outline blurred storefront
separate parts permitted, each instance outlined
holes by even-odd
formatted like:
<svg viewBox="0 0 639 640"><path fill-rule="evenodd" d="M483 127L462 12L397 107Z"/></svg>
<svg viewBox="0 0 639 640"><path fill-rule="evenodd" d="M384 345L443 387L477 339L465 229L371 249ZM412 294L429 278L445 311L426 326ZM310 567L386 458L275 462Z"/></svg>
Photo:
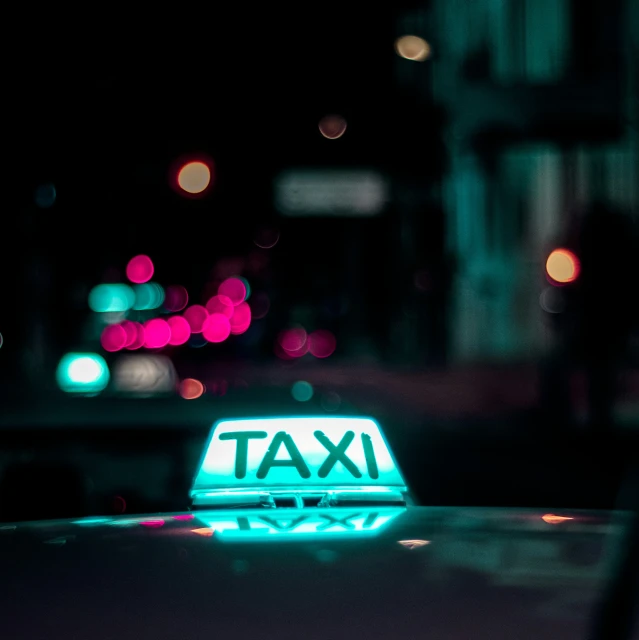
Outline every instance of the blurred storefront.
<svg viewBox="0 0 639 640"><path fill-rule="evenodd" d="M446 215L446 243L457 262L451 322L451 360L461 362L480 360L523 360L542 352L549 337L539 300L545 286L544 263L549 251L560 241L572 214L595 198L603 198L637 215L639 196L638 70L636 43L637 3L619 1L586 3L567 0L490 0L470 3L463 0L435 0L422 10L403 17L398 27L401 32L413 32L429 40L433 53L426 66L398 61L397 76L403 84L420 86L424 102L442 104L448 114L446 138L450 165L443 183L442 200Z"/></svg>

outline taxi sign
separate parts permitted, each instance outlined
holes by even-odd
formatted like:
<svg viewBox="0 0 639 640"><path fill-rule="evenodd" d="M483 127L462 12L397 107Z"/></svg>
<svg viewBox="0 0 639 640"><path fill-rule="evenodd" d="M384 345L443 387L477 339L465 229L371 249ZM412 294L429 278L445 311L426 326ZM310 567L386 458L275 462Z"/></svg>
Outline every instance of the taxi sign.
<svg viewBox="0 0 639 640"><path fill-rule="evenodd" d="M331 490L364 491L406 491L406 485L377 422L369 418L333 417L290 417L282 418L224 420L215 424L190 494L195 503L204 504L207 495L214 499L216 493L221 494L279 490L326 493Z"/></svg>
<svg viewBox="0 0 639 640"><path fill-rule="evenodd" d="M198 516L198 520L206 527L193 530L199 535L214 536L222 541L237 542L263 540L279 541L323 538L364 537L377 535L407 509L402 507L389 508L337 509L288 509L284 511L271 511L263 512L252 510L230 511L207 511Z"/></svg>

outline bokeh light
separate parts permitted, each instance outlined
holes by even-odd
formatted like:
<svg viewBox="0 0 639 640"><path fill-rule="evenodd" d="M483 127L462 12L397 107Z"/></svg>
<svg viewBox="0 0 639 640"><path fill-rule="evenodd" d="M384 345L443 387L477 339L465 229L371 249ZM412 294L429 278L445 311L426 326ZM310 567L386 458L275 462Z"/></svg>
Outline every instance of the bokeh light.
<svg viewBox="0 0 639 640"><path fill-rule="evenodd" d="M55 203L57 195L55 187L52 183L46 183L38 186L35 191L34 198L36 205L41 208L50 208Z"/></svg>
<svg viewBox="0 0 639 640"><path fill-rule="evenodd" d="M237 277L230 277L223 281L218 288L218 294L223 295L229 298L235 307L245 301L247 294L247 289L242 279Z"/></svg>
<svg viewBox="0 0 639 640"><path fill-rule="evenodd" d="M192 305L185 310L183 315L189 324L192 333L201 333L209 315L205 307L201 305Z"/></svg>
<svg viewBox="0 0 639 640"><path fill-rule="evenodd" d="M101 334L100 340L103 350L110 352L115 352L124 348L127 342L127 334L124 328L118 324L112 324L114 325L109 325L104 328Z"/></svg>
<svg viewBox="0 0 639 640"><path fill-rule="evenodd" d="M247 302L243 302L234 308L234 312L230 320L230 332L235 335L239 335L247 331L250 326L252 317L251 310Z"/></svg>
<svg viewBox="0 0 639 640"><path fill-rule="evenodd" d="M135 292L129 285L116 283L106 283L95 286L90 292L88 299L88 304L91 310L98 313L119 313L130 310L135 303Z"/></svg>
<svg viewBox="0 0 639 640"><path fill-rule="evenodd" d="M258 247L264 249L271 249L276 245L280 237L280 232L276 229L264 227L257 230L254 239L254 244Z"/></svg>
<svg viewBox="0 0 639 640"><path fill-rule="evenodd" d="M200 381L193 378L186 378L180 382L178 390L181 397L188 400L196 399L202 396L205 390L204 386Z"/></svg>
<svg viewBox="0 0 639 640"><path fill-rule="evenodd" d="M318 330L311 333L308 337L308 351L314 356L318 358L326 358L333 354L336 348L336 340L334 335L330 331L324 330Z"/></svg>
<svg viewBox="0 0 639 640"><path fill-rule="evenodd" d="M231 325L227 316L220 313L214 313L209 315L204 325L202 333L203 337L209 342L214 343L218 343L222 342L228 338L231 332Z"/></svg>
<svg viewBox="0 0 639 640"><path fill-rule="evenodd" d="M546 263L546 272L550 279L556 283L563 284L571 283L577 279L580 271L580 266L579 261L573 252L564 248L560 248L552 251L549 256Z"/></svg>
<svg viewBox="0 0 639 640"><path fill-rule="evenodd" d="M293 398L297 401L301 402L305 402L311 400L314 392L311 384L305 381L298 381L293 384L291 391Z"/></svg>
<svg viewBox="0 0 639 640"><path fill-rule="evenodd" d="M184 344L188 341L191 335L191 327L187 320L181 316L173 316L167 319L167 322L170 328L171 334L169 341L169 344L176 346Z"/></svg>
<svg viewBox="0 0 639 640"><path fill-rule="evenodd" d="M345 133L347 126L346 120L342 117L338 115L327 115L321 119L318 126L321 134L328 139L338 139Z"/></svg>
<svg viewBox="0 0 639 640"><path fill-rule="evenodd" d="M565 310L566 302L563 294L560 288L554 287L548 287L541 293L539 301L542 309L548 313L556 314L561 313Z"/></svg>
<svg viewBox="0 0 639 640"><path fill-rule="evenodd" d="M260 319L264 318L267 314L270 308L270 300L268 295L264 292L260 292L253 296L251 303L251 311L253 319Z"/></svg>
<svg viewBox="0 0 639 640"><path fill-rule="evenodd" d="M421 62L427 60L431 55L431 47L424 39L413 35L406 35L397 39L395 43L395 51L403 58L413 61Z"/></svg>
<svg viewBox="0 0 639 640"><path fill-rule="evenodd" d="M209 166L205 163L201 161L192 161L183 165L178 172L177 181L180 188L187 193L192 195L201 194L206 191L211 182L211 171Z"/></svg>
<svg viewBox="0 0 639 640"><path fill-rule="evenodd" d="M126 269L127 278L132 282L136 284L142 284L148 282L152 277L154 273L154 266L150 257L146 255L137 255L128 262Z"/></svg>
<svg viewBox="0 0 639 640"><path fill-rule="evenodd" d="M139 349L144 346L145 338L145 334L144 327L141 323L137 322L130 321L126 321L128 326L133 325L136 331L136 336L133 341L129 345L127 337L127 344L124 347L129 350L134 350ZM127 331L127 336L129 335L128 330Z"/></svg>
<svg viewBox="0 0 639 640"><path fill-rule="evenodd" d="M189 298L186 288L180 285L171 285L166 288L164 304L165 309L171 312L178 312L183 310L187 306Z"/></svg>
<svg viewBox="0 0 639 640"><path fill-rule="evenodd" d="M232 318L234 311L234 305L232 300L227 296L218 294L210 298L206 304L206 310L211 314L216 313L220 313L224 315L228 318Z"/></svg>
<svg viewBox="0 0 639 640"><path fill-rule="evenodd" d="M293 327L280 332L277 339L279 345L286 355L294 358L304 356L308 351L308 347L307 332L301 327Z"/></svg>
<svg viewBox="0 0 639 640"><path fill-rule="evenodd" d="M332 412L336 411L340 408L341 404L341 397L337 393L333 391L329 391L322 395L321 401L321 405L324 410L328 412Z"/></svg>
<svg viewBox="0 0 639 640"><path fill-rule="evenodd" d="M134 285L133 288L135 295L135 302L132 308L135 310L152 310L161 307L165 298L165 292L162 286L154 282L148 282L138 285Z"/></svg>
<svg viewBox="0 0 639 640"><path fill-rule="evenodd" d="M145 337L144 340L144 347L152 349L163 348L168 344L171 337L171 330L168 322L163 319L156 318L150 320L145 323L144 328Z"/></svg>

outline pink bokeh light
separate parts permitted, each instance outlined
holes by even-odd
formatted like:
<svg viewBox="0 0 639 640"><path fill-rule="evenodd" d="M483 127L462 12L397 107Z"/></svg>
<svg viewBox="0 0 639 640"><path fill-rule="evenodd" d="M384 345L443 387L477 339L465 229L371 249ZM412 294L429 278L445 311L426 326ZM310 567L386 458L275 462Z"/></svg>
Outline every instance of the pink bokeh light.
<svg viewBox="0 0 639 640"><path fill-rule="evenodd" d="M177 312L181 311L187 306L189 298L186 288L180 285L171 285L166 288L164 306L168 311Z"/></svg>
<svg viewBox="0 0 639 640"><path fill-rule="evenodd" d="M188 341L191 335L191 327L187 320L181 316L173 316L168 318L167 322L170 328L171 336L169 340L169 344L176 346L184 344Z"/></svg>
<svg viewBox="0 0 639 640"><path fill-rule="evenodd" d="M223 281L218 288L218 294L226 296L231 299L232 303L236 306L242 303L246 299L247 291L245 284L240 278L234 277L230 277Z"/></svg>
<svg viewBox="0 0 639 640"><path fill-rule="evenodd" d="M167 321L159 318L148 320L144 325L145 333L145 340L144 345L146 348L155 349L165 347L169 342L171 338L171 329Z"/></svg>
<svg viewBox="0 0 639 640"><path fill-rule="evenodd" d="M163 519L149 519L151 520L141 521L138 523L142 526L144 526L150 528L157 528L162 527L165 523Z"/></svg>
<svg viewBox="0 0 639 640"><path fill-rule="evenodd" d="M232 334L237 335L241 334L247 331L251 323L251 309L247 302L243 302L235 307L234 313L230 319L230 330Z"/></svg>
<svg viewBox="0 0 639 640"><path fill-rule="evenodd" d="M118 324L109 325L103 329L100 339L103 350L110 352L115 352L124 348L127 342L127 334L124 328Z"/></svg>
<svg viewBox="0 0 639 640"><path fill-rule="evenodd" d="M192 333L201 333L209 315L205 307L201 305L192 305L185 310L183 315L189 324Z"/></svg>
<svg viewBox="0 0 639 640"><path fill-rule="evenodd" d="M282 349L290 354L302 351L307 342L307 333L302 327L296 327L283 330L278 337L278 342Z"/></svg>
<svg viewBox="0 0 639 640"><path fill-rule="evenodd" d="M206 304L206 310L211 314L216 313L220 313L224 315L228 318L232 317L234 313L234 305L232 300L228 296L219 294L210 298Z"/></svg>
<svg viewBox="0 0 639 640"><path fill-rule="evenodd" d="M326 358L333 354L336 348L336 340L334 335L330 331L324 330L318 330L311 333L308 337L308 349L312 355L318 358Z"/></svg>
<svg viewBox="0 0 639 640"><path fill-rule="evenodd" d="M145 336L144 328L142 324L138 322L130 322L135 328L136 332L136 336L133 342L125 347L129 350L134 350L139 349L144 346Z"/></svg>
<svg viewBox="0 0 639 640"><path fill-rule="evenodd" d="M208 318L203 329L203 337L209 342L214 343L218 343L222 342L228 338L231 332L231 325L228 318L224 314L218 313L213 313Z"/></svg>
<svg viewBox="0 0 639 640"><path fill-rule="evenodd" d="M181 515L177 515L173 516L173 519L179 521L189 521L194 519L194 515L192 514L179 514Z"/></svg>
<svg viewBox="0 0 639 640"><path fill-rule="evenodd" d="M135 344L138 338L138 331L136 323L128 320L126 320L121 323L121 325L125 332L127 337L124 347L128 349Z"/></svg>
<svg viewBox="0 0 639 640"><path fill-rule="evenodd" d="M152 261L148 255L137 255L128 262L126 269L127 278L133 283L140 284L148 282L152 277L154 273L154 266Z"/></svg>

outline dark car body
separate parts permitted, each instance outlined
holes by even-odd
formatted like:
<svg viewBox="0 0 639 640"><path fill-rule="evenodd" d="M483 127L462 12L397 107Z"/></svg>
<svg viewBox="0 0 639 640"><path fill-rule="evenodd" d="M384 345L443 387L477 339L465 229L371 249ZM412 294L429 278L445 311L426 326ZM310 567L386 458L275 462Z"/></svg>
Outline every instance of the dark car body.
<svg viewBox="0 0 639 640"><path fill-rule="evenodd" d="M2 638L103 640L205 638L351 639L414 638L477 640L581 640L588 638L617 567L630 515L620 512L575 512L547 513L529 510L362 506L295 509L211 510L147 516L0 524L0 566L2 570Z"/></svg>

